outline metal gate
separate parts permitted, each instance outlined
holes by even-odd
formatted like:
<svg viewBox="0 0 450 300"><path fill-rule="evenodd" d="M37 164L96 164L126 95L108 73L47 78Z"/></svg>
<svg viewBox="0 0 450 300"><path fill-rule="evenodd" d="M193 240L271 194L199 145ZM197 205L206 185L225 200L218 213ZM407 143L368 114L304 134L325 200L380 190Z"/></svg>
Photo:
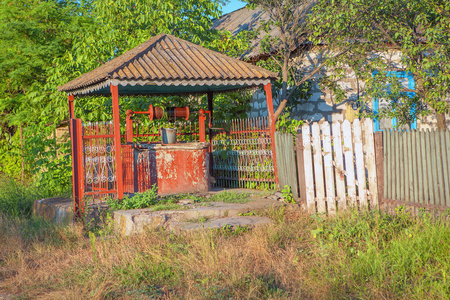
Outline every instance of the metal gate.
<svg viewBox="0 0 450 300"><path fill-rule="evenodd" d="M84 211L86 198L90 197L94 203L97 198L101 198L105 196L115 197L117 194L117 168L115 156L115 148L112 122L92 123L82 123L81 119L71 119L72 151L73 175L74 201L74 206L75 218L81 217Z"/></svg>
<svg viewBox="0 0 450 300"><path fill-rule="evenodd" d="M274 165L272 155L270 133L267 117L257 117L259 118L236 119L234 120L214 122L214 128L220 128L219 133L215 134L212 143L213 167L213 176L215 179L215 186L226 187L230 187L268 189L274 188L276 184Z"/></svg>

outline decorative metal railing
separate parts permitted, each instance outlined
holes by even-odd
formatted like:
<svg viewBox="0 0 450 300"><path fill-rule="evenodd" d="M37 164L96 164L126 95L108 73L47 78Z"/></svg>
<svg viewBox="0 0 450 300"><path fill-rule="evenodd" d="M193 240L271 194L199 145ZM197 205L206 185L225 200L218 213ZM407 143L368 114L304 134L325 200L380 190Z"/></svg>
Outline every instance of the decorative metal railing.
<svg viewBox="0 0 450 300"><path fill-rule="evenodd" d="M115 150L113 130L113 126L112 122L91 123L89 122L82 125L83 155L83 194L86 196L92 195L95 201L95 196L107 196L105 195L115 196L117 189L117 169L115 159Z"/></svg>
<svg viewBox="0 0 450 300"><path fill-rule="evenodd" d="M215 134L212 143L213 167L213 174L217 186L226 187L255 188L268 189L274 187L276 181L274 171L274 166L272 157L271 142L267 117L261 117L257 118L237 119L235 120L214 122L214 128L220 128L219 133Z"/></svg>

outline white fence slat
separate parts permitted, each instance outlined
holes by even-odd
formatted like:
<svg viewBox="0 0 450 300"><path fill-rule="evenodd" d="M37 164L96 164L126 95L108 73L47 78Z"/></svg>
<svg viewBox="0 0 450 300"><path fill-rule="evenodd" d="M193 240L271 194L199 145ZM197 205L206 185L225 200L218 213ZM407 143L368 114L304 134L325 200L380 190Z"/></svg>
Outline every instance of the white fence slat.
<svg viewBox="0 0 450 300"><path fill-rule="evenodd" d="M328 214L333 215L336 213L335 192L334 175L334 171L332 159L332 149L330 133L330 124L327 122L323 122L321 126L323 137L323 150L325 174L326 199L327 203L327 208Z"/></svg>
<svg viewBox="0 0 450 300"><path fill-rule="evenodd" d="M352 132L351 128L351 124L348 119L343 122L344 151L345 165L347 183L348 203L353 206L357 205L356 204L356 195L355 178L353 158Z"/></svg>
<svg viewBox="0 0 450 300"><path fill-rule="evenodd" d="M314 165L315 183L316 191L317 209L319 213L326 213L325 194L324 188L323 167L322 159L321 140L320 129L318 123L314 123L312 126L312 140Z"/></svg>
<svg viewBox="0 0 450 300"><path fill-rule="evenodd" d="M346 209L345 182L345 173L343 161L342 139L341 136L341 124L338 122L333 122L332 125L333 147L334 153L334 159L336 182L336 191L338 207L341 211Z"/></svg>
<svg viewBox="0 0 450 300"><path fill-rule="evenodd" d="M377 180L376 167L374 146L373 123L373 119L366 118L363 123L364 127L365 142L364 146L365 152L365 160L367 167L369 187L370 199L371 203L371 207L377 207L379 202L378 199ZM383 176L383 173L378 175Z"/></svg>
<svg viewBox="0 0 450 300"><path fill-rule="evenodd" d="M306 193L307 208L308 212L312 213L316 213L314 194L314 187L313 170L312 163L311 142L310 129L309 125L302 125L302 142L303 146L304 166L305 177Z"/></svg>
<svg viewBox="0 0 450 300"><path fill-rule="evenodd" d="M365 165L364 164L363 149L361 137L361 128L359 119L355 119L353 123L354 145L355 151L356 167L357 175L358 189L359 203L361 207L367 208L368 206L367 198L366 181Z"/></svg>

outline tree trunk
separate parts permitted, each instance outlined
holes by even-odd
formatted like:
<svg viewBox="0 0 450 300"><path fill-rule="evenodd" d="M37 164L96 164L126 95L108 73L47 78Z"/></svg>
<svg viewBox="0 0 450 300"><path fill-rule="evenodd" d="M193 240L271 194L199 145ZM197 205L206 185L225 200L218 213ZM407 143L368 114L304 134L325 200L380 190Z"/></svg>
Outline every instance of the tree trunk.
<svg viewBox="0 0 450 300"><path fill-rule="evenodd" d="M277 109L274 113L274 117L275 121L276 122L286 106L288 101L287 99L283 99L280 103Z"/></svg>

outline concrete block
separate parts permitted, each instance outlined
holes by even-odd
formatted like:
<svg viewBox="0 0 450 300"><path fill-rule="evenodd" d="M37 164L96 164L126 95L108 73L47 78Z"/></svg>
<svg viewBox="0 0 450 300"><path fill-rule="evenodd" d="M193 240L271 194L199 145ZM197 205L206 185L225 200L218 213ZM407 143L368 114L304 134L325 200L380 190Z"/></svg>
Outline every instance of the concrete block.
<svg viewBox="0 0 450 300"><path fill-rule="evenodd" d="M315 107L316 107L315 104L311 103L303 103L305 104L301 104L297 106L297 110L299 111L303 111L310 112L314 111Z"/></svg>
<svg viewBox="0 0 450 300"><path fill-rule="evenodd" d="M324 102L320 102L319 104L318 102L317 109L320 111L326 112L330 112L333 111L333 106Z"/></svg>
<svg viewBox="0 0 450 300"><path fill-rule="evenodd" d="M312 102L316 102L319 101L320 97L321 99L322 93L320 92L314 92L311 97L310 97L308 101Z"/></svg>
<svg viewBox="0 0 450 300"><path fill-rule="evenodd" d="M320 121L323 117L324 116L320 113L316 113L311 115L309 114L307 114L303 116L303 120L304 119L308 121L315 122Z"/></svg>
<svg viewBox="0 0 450 300"><path fill-rule="evenodd" d="M39 217L52 221L56 224L63 225L71 225L73 221L74 214L73 213L73 202L71 198L47 198L34 201L33 206L33 215Z"/></svg>

